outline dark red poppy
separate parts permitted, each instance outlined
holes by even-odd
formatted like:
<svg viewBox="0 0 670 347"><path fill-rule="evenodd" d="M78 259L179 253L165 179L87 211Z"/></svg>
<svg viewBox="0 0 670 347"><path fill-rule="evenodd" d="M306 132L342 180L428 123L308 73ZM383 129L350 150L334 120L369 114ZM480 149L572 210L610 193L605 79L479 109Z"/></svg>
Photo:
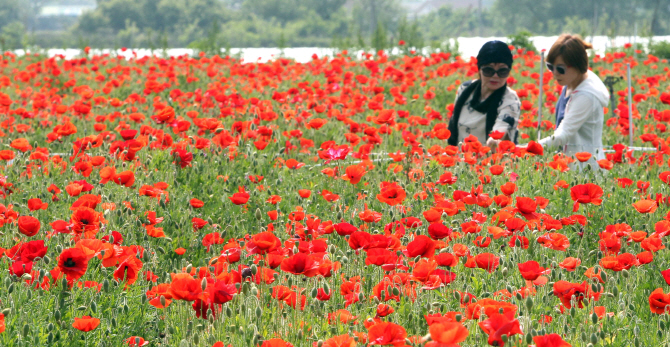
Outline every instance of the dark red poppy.
<svg viewBox="0 0 670 347"><path fill-rule="evenodd" d="M82 277L85 273L87 269L88 262L88 258L82 250L78 248L69 248L62 251L58 258L58 267L62 273L64 273L67 277L68 281L76 280Z"/></svg>

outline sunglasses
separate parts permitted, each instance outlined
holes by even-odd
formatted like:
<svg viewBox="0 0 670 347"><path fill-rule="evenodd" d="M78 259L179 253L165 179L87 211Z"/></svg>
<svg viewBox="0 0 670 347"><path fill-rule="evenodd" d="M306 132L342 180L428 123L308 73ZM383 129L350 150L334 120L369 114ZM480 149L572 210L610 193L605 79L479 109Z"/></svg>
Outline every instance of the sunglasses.
<svg viewBox="0 0 670 347"><path fill-rule="evenodd" d="M561 75L566 74L566 69L570 66L566 66L560 65L554 66L554 65L550 63L546 63L546 65L549 71L554 72L555 69L556 71L556 73L561 74Z"/></svg>
<svg viewBox="0 0 670 347"><path fill-rule="evenodd" d="M497 72L497 75L501 78L505 78L509 76L510 70L509 68L502 68L497 70L491 67L482 67L480 71L482 72L483 76L488 77L493 77Z"/></svg>

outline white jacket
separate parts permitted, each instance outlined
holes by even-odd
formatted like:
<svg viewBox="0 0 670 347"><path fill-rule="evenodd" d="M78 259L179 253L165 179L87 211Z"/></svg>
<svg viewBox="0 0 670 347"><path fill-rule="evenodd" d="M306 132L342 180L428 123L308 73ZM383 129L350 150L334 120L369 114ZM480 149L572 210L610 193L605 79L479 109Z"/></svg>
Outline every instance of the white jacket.
<svg viewBox="0 0 670 347"><path fill-rule="evenodd" d="M589 162L594 169L598 167L595 161L605 158L602 142L602 135L604 120L604 109L608 104L609 92L599 77L589 70L588 76L571 94L566 107L564 118L553 134L538 141L544 147L560 147L566 156L571 156L579 152L590 152L592 156Z"/></svg>

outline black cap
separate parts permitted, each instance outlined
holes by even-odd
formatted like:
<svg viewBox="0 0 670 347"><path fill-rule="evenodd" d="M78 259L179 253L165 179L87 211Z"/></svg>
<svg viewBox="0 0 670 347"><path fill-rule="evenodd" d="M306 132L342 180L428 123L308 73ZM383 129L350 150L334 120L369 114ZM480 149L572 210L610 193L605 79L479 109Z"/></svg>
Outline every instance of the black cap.
<svg viewBox="0 0 670 347"><path fill-rule="evenodd" d="M507 44L503 42L498 40L493 40L495 41L490 41L484 44L480 50L477 56L477 62L478 68L491 63L506 63L511 69L513 62L513 56Z"/></svg>

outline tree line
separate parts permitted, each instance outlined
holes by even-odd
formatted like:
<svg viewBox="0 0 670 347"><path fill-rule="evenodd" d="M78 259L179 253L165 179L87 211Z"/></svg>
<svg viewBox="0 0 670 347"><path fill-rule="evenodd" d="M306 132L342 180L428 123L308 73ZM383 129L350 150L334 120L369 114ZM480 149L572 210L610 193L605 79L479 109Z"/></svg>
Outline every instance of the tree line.
<svg viewBox="0 0 670 347"><path fill-rule="evenodd" d="M76 47L84 45L95 47L195 47L203 49L222 47L291 47L296 46L384 48L403 40L411 47L434 45L448 38L463 36L506 36L521 32L537 35L556 35L562 32L578 33L584 36L597 35L613 36L638 34L643 36L670 35L670 2L662 0L497 0L490 7L474 6L459 9L445 6L421 16L406 12L398 0L97 0L95 9L84 13L66 31L50 32L33 30L39 8L45 4L45 0L0 0L0 45L5 49L29 45L45 47Z"/></svg>

